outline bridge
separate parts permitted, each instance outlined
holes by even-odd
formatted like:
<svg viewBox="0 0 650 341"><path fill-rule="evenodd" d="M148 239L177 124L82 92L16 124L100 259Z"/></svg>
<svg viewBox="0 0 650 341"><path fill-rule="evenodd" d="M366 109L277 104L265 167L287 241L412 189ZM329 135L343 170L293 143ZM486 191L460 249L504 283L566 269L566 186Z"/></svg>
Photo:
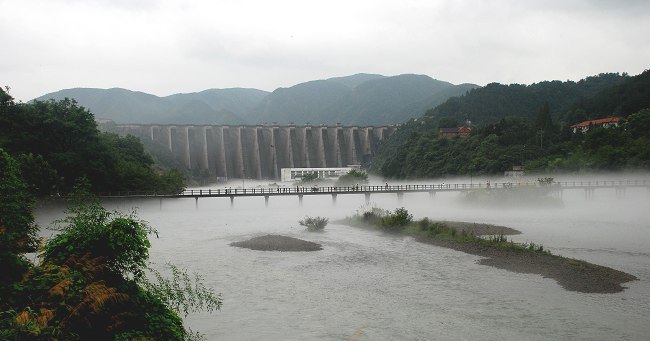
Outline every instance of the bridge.
<svg viewBox="0 0 650 341"><path fill-rule="evenodd" d="M334 204L338 195L364 195L367 203L369 202L371 194L396 194L400 201L405 193L428 193L432 196L439 192L465 192L475 190L510 190L518 188L536 188L559 194L564 190L571 189L583 189L587 199L592 199L596 189L614 189L618 197L624 195L626 189L633 187L646 187L650 192L650 180L602 180L600 181L590 181L534 182L514 182L459 183L380 185L328 186L308 186L274 187L211 189L192 189L173 194L161 194L153 192L132 192L100 193L99 198L138 198L142 199L153 198L193 198L198 202L198 198L230 198L232 206L236 197L264 197L267 207L270 197L281 196L297 196L301 205L304 196L319 195L331 195Z"/></svg>

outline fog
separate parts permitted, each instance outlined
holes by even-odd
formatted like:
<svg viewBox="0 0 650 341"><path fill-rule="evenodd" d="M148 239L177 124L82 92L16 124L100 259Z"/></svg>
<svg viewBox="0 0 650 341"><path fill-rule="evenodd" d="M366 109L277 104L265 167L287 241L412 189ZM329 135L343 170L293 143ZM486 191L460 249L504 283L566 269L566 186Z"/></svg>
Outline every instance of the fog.
<svg viewBox="0 0 650 341"><path fill-rule="evenodd" d="M340 225L335 220L354 214L366 202L363 194L338 194L335 204L330 195L305 195L301 206L296 196L270 197L267 208L263 197L235 198L231 208L230 198L123 200L104 201L106 208L124 210L136 208L139 215L159 231L160 237L152 241L151 255L152 267L162 269L167 261L201 274L208 286L223 294L224 305L221 311L211 314L192 314L186 320L191 327L206 334L208 339L248 340L253 339L380 339L615 339L643 339L647 334L650 315L650 212L650 188L626 188L624 195L612 189L597 189L590 200L583 189L564 190L556 199L563 203L560 207L540 207L537 202L483 206L467 205L460 192L441 192L431 196L427 193L406 193L400 202L396 194L371 194L370 204L386 209L405 207L417 218L490 223L512 227L523 233L511 237L514 241L540 243L552 253L584 260L630 273L640 280L624 284L628 288L618 294L588 294L566 291L553 280L536 275L515 273L478 264L479 257L439 247L419 243L411 238ZM324 250L315 252L263 252L231 247L230 243L265 234L280 234L320 243ZM650 174L553 175L557 181L650 179ZM331 222L322 233L307 232L297 221L306 216L326 216ZM473 177L410 182L422 184L507 182L502 178ZM38 222L44 227L53 219L61 217L62 206L51 204L37 209ZM217 184L203 188L241 187L242 180ZM270 182L245 180L246 187L267 186ZM372 184L385 185L384 179L372 179ZM402 183L388 180L390 186ZM44 236L53 233L44 229Z"/></svg>

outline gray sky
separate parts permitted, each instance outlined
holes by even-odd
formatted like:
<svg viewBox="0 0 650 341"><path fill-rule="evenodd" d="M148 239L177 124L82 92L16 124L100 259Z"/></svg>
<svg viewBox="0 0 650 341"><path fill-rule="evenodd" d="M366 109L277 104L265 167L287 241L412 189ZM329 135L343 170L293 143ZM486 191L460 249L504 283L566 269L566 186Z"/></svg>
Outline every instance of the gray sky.
<svg viewBox="0 0 650 341"><path fill-rule="evenodd" d="M0 0L0 85L9 85L15 99L26 101L49 92L75 87L121 87L163 96L181 92L192 92L211 88L252 87L269 91L307 81L364 72L391 75L406 73L424 74L453 83L531 83L550 79L575 80L603 72L626 72L635 75L650 67L650 1L600 0L587 1L461 0L454 1L372 0L285 1L241 0L197 1L111 0Z"/></svg>

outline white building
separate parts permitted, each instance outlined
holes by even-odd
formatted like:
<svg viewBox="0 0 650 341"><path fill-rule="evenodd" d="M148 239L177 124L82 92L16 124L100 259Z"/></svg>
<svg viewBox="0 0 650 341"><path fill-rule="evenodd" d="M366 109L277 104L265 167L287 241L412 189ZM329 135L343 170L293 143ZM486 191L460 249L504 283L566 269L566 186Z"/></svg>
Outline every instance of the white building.
<svg viewBox="0 0 650 341"><path fill-rule="evenodd" d="M318 175L318 179L335 179L350 172L352 170L359 170L361 165L348 165L347 167L327 168L281 168L281 180L284 182L288 182L297 180L301 180L303 176L310 174L316 173Z"/></svg>

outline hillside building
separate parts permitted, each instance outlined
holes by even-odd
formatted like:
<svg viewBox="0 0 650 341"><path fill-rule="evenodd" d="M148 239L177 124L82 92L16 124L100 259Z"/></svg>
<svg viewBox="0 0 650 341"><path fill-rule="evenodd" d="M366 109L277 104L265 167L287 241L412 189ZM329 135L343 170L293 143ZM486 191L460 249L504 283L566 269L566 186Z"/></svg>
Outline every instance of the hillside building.
<svg viewBox="0 0 650 341"><path fill-rule="evenodd" d="M602 127L607 128L614 127L618 127L621 117L609 117L607 118L592 120L584 121L580 123L571 126L571 129L574 134L578 132L585 133L593 127Z"/></svg>
<svg viewBox="0 0 650 341"><path fill-rule="evenodd" d="M449 128L440 128L439 131L439 136L444 137L449 137L454 138L452 137L466 138L470 136L471 136L472 129L473 128L465 126L461 126L463 127Z"/></svg>

